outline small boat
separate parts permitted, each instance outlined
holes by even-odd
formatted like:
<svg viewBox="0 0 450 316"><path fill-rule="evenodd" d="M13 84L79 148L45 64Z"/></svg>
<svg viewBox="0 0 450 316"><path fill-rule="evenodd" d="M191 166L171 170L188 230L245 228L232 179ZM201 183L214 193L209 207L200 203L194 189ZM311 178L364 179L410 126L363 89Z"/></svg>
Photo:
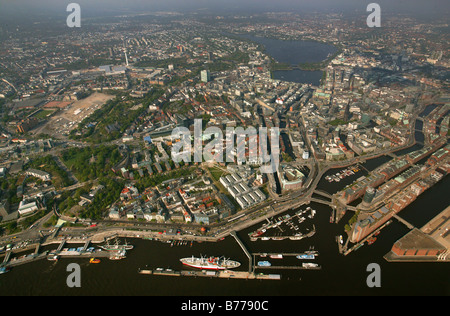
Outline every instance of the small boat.
<svg viewBox="0 0 450 316"><path fill-rule="evenodd" d="M312 263L304 263L303 262L302 267L306 269L313 268L317 268L318 266L318 264Z"/></svg>
<svg viewBox="0 0 450 316"><path fill-rule="evenodd" d="M367 240L368 244L369 245L373 244L376 240L378 238L375 237L373 237Z"/></svg>
<svg viewBox="0 0 450 316"><path fill-rule="evenodd" d="M2 274L6 273L10 271L10 268L6 267L2 266L4 267L0 267L0 274Z"/></svg>
<svg viewBox="0 0 450 316"><path fill-rule="evenodd" d="M264 267L271 266L271 263L268 261L259 261L258 264L258 266Z"/></svg>
<svg viewBox="0 0 450 316"><path fill-rule="evenodd" d="M273 254L275 255L270 255L270 258L275 259L281 259L284 257L280 254Z"/></svg>
<svg viewBox="0 0 450 316"><path fill-rule="evenodd" d="M310 250L303 252L306 254L311 254L317 256L319 255L319 252L312 247L311 246Z"/></svg>
<svg viewBox="0 0 450 316"><path fill-rule="evenodd" d="M258 230L259 231L254 232L251 236L252 237L258 237L263 234L263 232Z"/></svg>
<svg viewBox="0 0 450 316"><path fill-rule="evenodd" d="M315 259L315 255L313 254L308 254L304 253L306 254L301 254L296 256L297 259L304 260L311 260Z"/></svg>
<svg viewBox="0 0 450 316"><path fill-rule="evenodd" d="M110 255L109 259L112 260L120 260L126 258L126 251L124 250L120 250L122 251L112 252Z"/></svg>
<svg viewBox="0 0 450 316"><path fill-rule="evenodd" d="M96 258L91 258L89 262L92 263L97 264L95 263L100 263L101 262L100 259Z"/></svg>
<svg viewBox="0 0 450 316"><path fill-rule="evenodd" d="M47 257L47 260L52 261L58 261L59 259L60 258L56 255L52 255L52 256Z"/></svg>

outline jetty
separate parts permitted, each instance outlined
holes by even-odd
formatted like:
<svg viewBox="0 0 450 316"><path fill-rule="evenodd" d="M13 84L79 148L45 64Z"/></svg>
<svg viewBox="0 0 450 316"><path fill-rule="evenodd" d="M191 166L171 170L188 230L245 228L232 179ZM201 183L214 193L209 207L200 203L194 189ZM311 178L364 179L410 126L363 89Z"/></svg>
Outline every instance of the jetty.
<svg viewBox="0 0 450 316"><path fill-rule="evenodd" d="M253 267L252 260L252 256L243 243L238 237L236 233L236 231L232 231L231 230L230 235L233 236L244 252L248 258L249 260L249 273L252 273L252 265Z"/></svg>
<svg viewBox="0 0 450 316"><path fill-rule="evenodd" d="M264 274L262 273L256 274L252 272L226 270L210 271L203 270L199 271L190 271L188 270L176 271L169 269L158 269L154 270L148 269L138 269L138 274L149 275L171 276L182 277L207 277L211 278L234 279L259 280L280 280L282 275L276 274Z"/></svg>
<svg viewBox="0 0 450 316"><path fill-rule="evenodd" d="M272 269L289 270L319 270L322 268L319 266L277 266L271 265L273 266L255 266L255 268L260 269Z"/></svg>
<svg viewBox="0 0 450 316"><path fill-rule="evenodd" d="M126 251L122 249L118 250L103 251L102 249L94 249L93 247L89 247L91 240L85 242L83 247L73 248L64 248L64 246L71 242L63 240L64 241L52 243L59 243L57 249L51 251L47 250L39 254L39 252L44 244L38 243L29 245L26 250L34 249L33 253L16 257L12 256L15 252L19 252L20 250L15 251L11 250L7 251L0 265L4 267L11 267L20 265L43 259L55 258L56 260L60 258L89 258L93 257L100 258L108 258L112 260L124 259L126 255Z"/></svg>

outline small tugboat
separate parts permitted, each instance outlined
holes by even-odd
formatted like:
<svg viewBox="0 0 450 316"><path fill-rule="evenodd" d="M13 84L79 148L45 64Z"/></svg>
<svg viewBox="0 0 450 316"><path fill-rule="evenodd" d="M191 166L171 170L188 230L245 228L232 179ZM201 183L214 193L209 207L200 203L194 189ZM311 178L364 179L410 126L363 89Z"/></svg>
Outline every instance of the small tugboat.
<svg viewBox="0 0 450 316"><path fill-rule="evenodd" d="M96 258L91 258L89 262L92 263L96 264L101 262L100 259Z"/></svg>
<svg viewBox="0 0 450 316"><path fill-rule="evenodd" d="M369 238L367 241L368 245L372 245L376 240L378 238L375 237L371 237L373 238Z"/></svg>

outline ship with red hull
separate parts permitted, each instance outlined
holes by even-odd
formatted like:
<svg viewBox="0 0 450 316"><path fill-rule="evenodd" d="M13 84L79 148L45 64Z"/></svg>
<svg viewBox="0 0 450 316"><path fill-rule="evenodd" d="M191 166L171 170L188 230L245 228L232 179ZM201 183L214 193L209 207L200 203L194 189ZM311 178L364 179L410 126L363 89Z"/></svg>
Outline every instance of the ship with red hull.
<svg viewBox="0 0 450 316"><path fill-rule="evenodd" d="M236 268L241 265L239 262L227 259L223 257L202 257L198 258L193 256L191 257L179 259L183 264L191 267L200 269L217 270L223 270Z"/></svg>

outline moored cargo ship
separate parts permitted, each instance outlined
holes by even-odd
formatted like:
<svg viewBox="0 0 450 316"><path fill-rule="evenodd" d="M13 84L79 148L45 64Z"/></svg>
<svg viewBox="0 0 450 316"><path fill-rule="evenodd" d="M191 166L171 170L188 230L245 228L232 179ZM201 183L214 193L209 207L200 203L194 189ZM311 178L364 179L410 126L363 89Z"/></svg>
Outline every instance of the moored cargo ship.
<svg viewBox="0 0 450 316"><path fill-rule="evenodd" d="M192 257L179 259L185 265L200 269L219 270L231 269L239 267L241 265L239 262L227 259L223 257L207 257L209 258L203 257L197 258L193 256Z"/></svg>

